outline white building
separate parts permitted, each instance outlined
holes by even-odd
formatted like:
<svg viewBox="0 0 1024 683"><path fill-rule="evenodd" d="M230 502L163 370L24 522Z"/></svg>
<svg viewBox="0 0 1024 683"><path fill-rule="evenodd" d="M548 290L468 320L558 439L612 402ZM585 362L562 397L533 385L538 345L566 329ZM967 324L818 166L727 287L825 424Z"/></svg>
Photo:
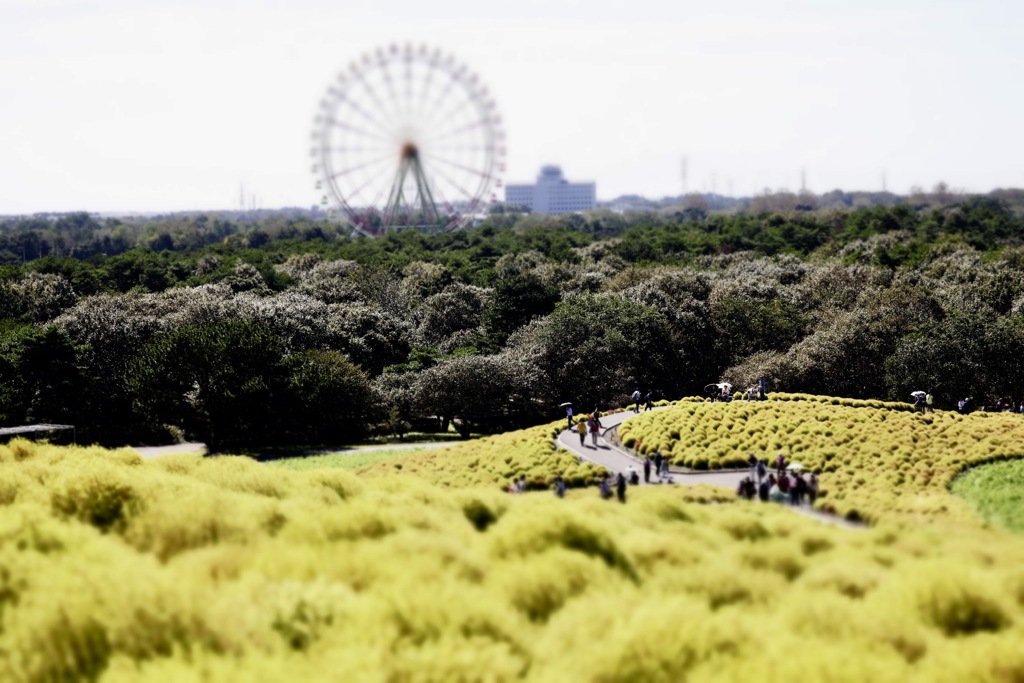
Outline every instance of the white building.
<svg viewBox="0 0 1024 683"><path fill-rule="evenodd" d="M535 184L510 184L505 187L505 203L512 205L527 206L531 212L549 214L571 213L596 208L596 183L570 183L563 178L561 169L556 165L543 166Z"/></svg>

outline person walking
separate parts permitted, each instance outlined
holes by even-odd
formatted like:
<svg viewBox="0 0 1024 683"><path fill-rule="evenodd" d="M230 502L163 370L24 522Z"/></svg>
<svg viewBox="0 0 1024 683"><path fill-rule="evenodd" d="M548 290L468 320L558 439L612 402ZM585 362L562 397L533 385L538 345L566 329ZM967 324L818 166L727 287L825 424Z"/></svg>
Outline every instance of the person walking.
<svg viewBox="0 0 1024 683"><path fill-rule="evenodd" d="M616 494L619 502L624 504L626 501L626 491L627 481L625 475L619 471L616 478Z"/></svg>
<svg viewBox="0 0 1024 683"><path fill-rule="evenodd" d="M643 462L644 482L649 484L650 480L651 467L652 463L649 456L645 456Z"/></svg>
<svg viewBox="0 0 1024 683"><path fill-rule="evenodd" d="M765 380L762 376L758 381L758 400L762 401L766 400L766 384Z"/></svg>
<svg viewBox="0 0 1024 683"><path fill-rule="evenodd" d="M648 389L645 398L645 412L653 409L653 393L651 389Z"/></svg>
<svg viewBox="0 0 1024 683"><path fill-rule="evenodd" d="M926 412L931 413L933 412L933 405L934 399L932 393L928 392L925 397Z"/></svg>
<svg viewBox="0 0 1024 683"><path fill-rule="evenodd" d="M587 431L587 421L582 417L578 420L577 427L576 426L580 441L581 447L585 447L585 439Z"/></svg>
<svg viewBox="0 0 1024 683"><path fill-rule="evenodd" d="M654 458L654 462L655 470L656 475L660 475L663 457L660 452L661 451L656 451Z"/></svg>
<svg viewBox="0 0 1024 683"><path fill-rule="evenodd" d="M593 448L597 448L598 440L597 442L601 424L599 420L595 416L591 416L589 423L589 426L592 439Z"/></svg>
<svg viewBox="0 0 1024 683"><path fill-rule="evenodd" d="M566 408L567 423L568 423L567 429L572 429L573 425L573 409L571 405L567 405Z"/></svg>
<svg viewBox="0 0 1024 683"><path fill-rule="evenodd" d="M634 413L640 413L640 408L641 394L638 388L632 393L632 399L634 403Z"/></svg>

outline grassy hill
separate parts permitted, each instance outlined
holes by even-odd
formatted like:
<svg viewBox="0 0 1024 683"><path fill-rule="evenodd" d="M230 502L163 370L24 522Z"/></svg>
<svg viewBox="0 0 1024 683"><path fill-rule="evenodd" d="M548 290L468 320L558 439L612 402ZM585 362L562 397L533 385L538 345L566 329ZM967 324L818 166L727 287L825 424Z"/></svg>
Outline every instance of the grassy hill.
<svg viewBox="0 0 1024 683"><path fill-rule="evenodd" d="M948 479L971 463L1012 456L1018 442L1011 415L917 415L898 408L807 397L763 404L706 405L690 402L629 421L629 434L647 444L679 430L665 449L685 463L691 448L718 453L706 466L728 466L761 442L823 469L824 503L877 521L864 531L828 526L775 505L740 502L699 504L684 487L631 488L626 506L599 500L594 489L574 489L564 501L543 490L515 497L501 492L502 478L525 473L534 482L565 460L549 443L553 424L370 466L358 474L339 469L281 470L245 458L172 456L146 462L133 451L39 445L18 439L0 448L0 677L12 681L323 681L334 680L737 681L741 680L916 681L1021 681L1024 668L1024 538L990 527L948 492ZM682 439L690 424L707 426L708 437ZM871 473L838 497L870 461Z"/></svg>

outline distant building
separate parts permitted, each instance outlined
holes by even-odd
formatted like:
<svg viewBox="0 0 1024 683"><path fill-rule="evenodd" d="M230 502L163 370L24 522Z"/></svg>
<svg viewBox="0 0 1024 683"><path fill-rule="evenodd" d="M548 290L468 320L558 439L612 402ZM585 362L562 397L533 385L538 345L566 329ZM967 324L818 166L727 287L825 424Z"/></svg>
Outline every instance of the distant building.
<svg viewBox="0 0 1024 683"><path fill-rule="evenodd" d="M532 213L557 214L577 212L596 208L596 183L570 183L563 178L560 167L551 165L543 166L535 184L510 184L505 187L505 202L510 205L527 206Z"/></svg>

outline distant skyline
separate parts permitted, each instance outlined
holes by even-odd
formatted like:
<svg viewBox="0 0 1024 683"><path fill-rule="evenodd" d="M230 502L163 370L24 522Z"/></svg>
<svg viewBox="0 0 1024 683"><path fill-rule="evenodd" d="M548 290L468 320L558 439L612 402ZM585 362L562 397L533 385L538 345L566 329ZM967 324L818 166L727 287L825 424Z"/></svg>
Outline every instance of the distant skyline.
<svg viewBox="0 0 1024 683"><path fill-rule="evenodd" d="M802 173L811 192L882 190L899 193L944 182L954 189L985 193L998 187L1024 187L1024 92L1016 85L1024 68L1024 3L897 0L767 2L728 0L716 3L606 0L522 0L516 3L481 3L474 0L290 0L151 0L3 0L0 6L0 215L47 211L142 212L238 209L240 188L263 208L318 204L308 149L317 104L334 75L365 52L393 43L437 46L474 68L496 98L508 137L506 183L531 182L543 164L558 164L571 181L596 181L599 200L632 193L652 198L683 194L683 158L688 190L741 196L777 189L800 190Z"/></svg>

